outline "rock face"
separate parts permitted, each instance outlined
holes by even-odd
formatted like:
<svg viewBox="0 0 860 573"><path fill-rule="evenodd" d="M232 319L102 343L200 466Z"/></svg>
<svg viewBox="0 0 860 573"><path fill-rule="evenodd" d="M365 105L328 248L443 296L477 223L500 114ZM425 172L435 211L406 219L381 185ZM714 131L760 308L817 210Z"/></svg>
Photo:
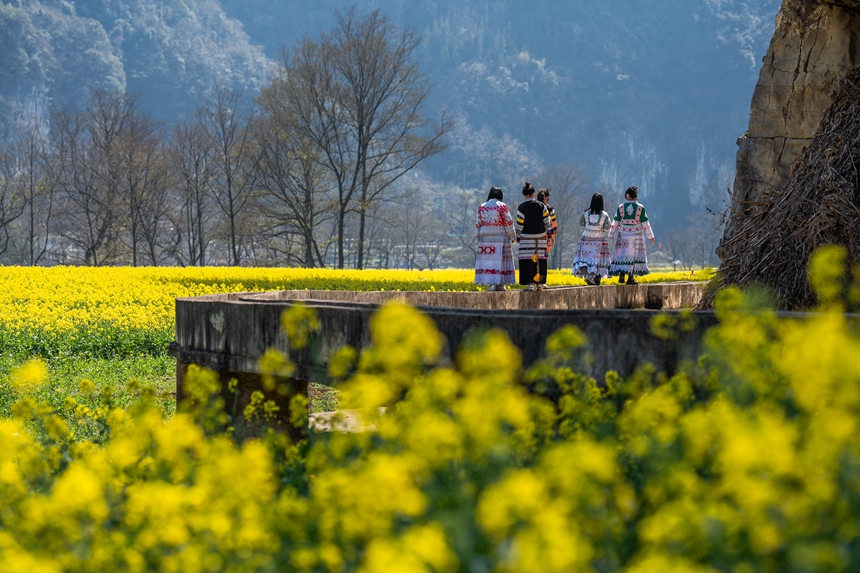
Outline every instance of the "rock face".
<svg viewBox="0 0 860 573"><path fill-rule="evenodd" d="M860 0L784 0L776 22L776 29L762 67L757 85L752 98L748 132L738 140L737 171L733 192L732 208L725 237L730 238L744 218L750 203L762 200L777 186L788 179L793 165L810 142L841 81L853 67L860 64Z"/></svg>
<svg viewBox="0 0 860 573"><path fill-rule="evenodd" d="M842 81L810 144L797 161L788 179L779 185L769 197L752 205L736 227L733 235L725 238L721 246L722 260L714 287L708 290L700 306L705 309L711 307L716 288L732 285L742 288L755 284L766 288L773 296L772 302L786 310L804 310L814 308L819 302L818 293L832 296L838 292L815 289L809 275L814 254L825 245L841 247L847 269L860 265L860 132L860 66L856 66ZM846 296L842 303L852 311L860 311L860 306L853 296ZM828 284L838 284L838 280L829 280ZM827 269L836 261L832 258Z"/></svg>

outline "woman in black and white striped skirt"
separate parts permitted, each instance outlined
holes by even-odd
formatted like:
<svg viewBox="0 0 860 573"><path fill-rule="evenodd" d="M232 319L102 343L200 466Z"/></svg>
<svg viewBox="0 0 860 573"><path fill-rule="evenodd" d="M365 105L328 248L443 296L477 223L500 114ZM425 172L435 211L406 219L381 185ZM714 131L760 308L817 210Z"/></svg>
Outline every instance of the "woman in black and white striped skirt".
<svg viewBox="0 0 860 573"><path fill-rule="evenodd" d="M529 290L540 290L545 286L547 275L547 246L548 238L553 234L553 227L549 211L545 204L535 198L536 189L527 181L522 190L525 201L518 206L516 217L516 233L519 246L519 284L528 286Z"/></svg>

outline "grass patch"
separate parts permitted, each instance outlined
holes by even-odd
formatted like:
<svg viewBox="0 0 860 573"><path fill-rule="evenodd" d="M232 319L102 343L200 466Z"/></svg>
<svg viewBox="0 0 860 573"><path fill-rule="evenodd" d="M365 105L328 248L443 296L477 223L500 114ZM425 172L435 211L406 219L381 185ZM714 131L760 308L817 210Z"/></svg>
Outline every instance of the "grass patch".
<svg viewBox="0 0 860 573"><path fill-rule="evenodd" d="M340 396L340 392L332 387L316 383L310 383L308 389L311 413L318 413L335 411L339 409Z"/></svg>
<svg viewBox="0 0 860 573"><path fill-rule="evenodd" d="M104 405L126 409L137 401L139 391L133 388L152 388L158 404L166 416L171 416L175 411L175 360L166 354L162 356L142 356L111 359L74 356L47 360L48 373L47 380L41 385L31 388L25 393L12 387L8 380L9 373L22 364L23 360L0 359L0 418L11 418L13 405L23 398L31 398L36 402L49 406L67 421L77 439L98 440L99 426L93 423L91 414ZM74 399L74 407L69 407L68 398Z"/></svg>

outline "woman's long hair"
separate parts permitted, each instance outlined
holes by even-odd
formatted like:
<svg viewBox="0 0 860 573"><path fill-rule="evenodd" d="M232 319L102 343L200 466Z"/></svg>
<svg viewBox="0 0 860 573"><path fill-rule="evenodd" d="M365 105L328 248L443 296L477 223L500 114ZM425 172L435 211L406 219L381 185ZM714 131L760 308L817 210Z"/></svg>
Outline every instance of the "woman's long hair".
<svg viewBox="0 0 860 573"><path fill-rule="evenodd" d="M490 190L487 199L487 201L494 199L499 201L503 201L503 191L500 187L493 186Z"/></svg>
<svg viewBox="0 0 860 573"><path fill-rule="evenodd" d="M589 209L591 214L601 214L604 210L605 204L603 195L600 193L594 193L591 199Z"/></svg>

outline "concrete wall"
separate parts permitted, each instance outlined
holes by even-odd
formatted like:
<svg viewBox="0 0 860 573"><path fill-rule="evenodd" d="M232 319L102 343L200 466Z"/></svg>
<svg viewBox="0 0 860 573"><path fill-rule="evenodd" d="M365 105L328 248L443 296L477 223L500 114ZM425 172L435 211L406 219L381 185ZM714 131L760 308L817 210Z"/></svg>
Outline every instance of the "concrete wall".
<svg viewBox="0 0 860 573"><path fill-rule="evenodd" d="M614 339L625 336L622 331L628 326L644 333L649 331L647 324L656 311L691 308L701 299L703 283L680 283L621 286L549 288L543 291L475 292L414 292L287 291L268 293L235 293L176 299L176 340L171 349L181 364L194 363L232 372L258 372L257 359L270 347L290 354L289 344L280 327L280 315L292 303L301 302L315 308L324 328L315 341L314 356L292 356L300 365L300 378L325 383L325 364L333 351L346 344L360 349L369 344L369 318L379 305L393 301L409 303L428 314L447 338L451 356L463 335L468 329L482 326L500 328L508 332L514 344L522 350L526 365L540 356L546 336L566 324L574 324L590 334L598 354L596 376L615 366ZM636 364L623 362L622 373L629 373Z"/></svg>
<svg viewBox="0 0 860 573"><path fill-rule="evenodd" d="M392 301L407 302L430 316L447 341L445 356L452 360L464 336L475 328L497 328L505 331L521 352L526 367L543 355L547 336L570 323L581 329L589 339L588 349L580 354L580 371L602 380L609 369L626 375L648 361L664 372L674 372L679 360L696 357L703 330L715 322L712 313L694 313L696 326L680 340L663 340L651 334L650 320L661 312L679 313L676 309L693 307L702 296L702 283L653 284L655 285L552 288L539 292L515 291L492 293L468 292L389 292L289 291L270 293L236 293L176 299L176 340L171 346L171 353L177 360L177 401L184 398L184 377L189 364L198 364L218 371L223 384L235 377L240 381L239 413L247 402L252 391L263 389L258 360L270 347L279 350L298 364L294 378L279 381L286 392L269 396L277 401L286 420L288 399L295 393L307 393L307 382L327 383L327 363L333 352L345 345L361 350L370 344L370 319L381 304ZM322 328L307 349L291 349L279 321L284 310L299 302L314 308ZM225 403L232 404L234 397L225 391ZM239 427L249 426L239 419Z"/></svg>
<svg viewBox="0 0 860 573"><path fill-rule="evenodd" d="M373 303L344 303L309 300L302 301L315 309L322 327L310 350L291 351L286 337L280 330L280 314L295 301L202 300L186 299L177 302L177 339L172 348L173 355L182 363L197 363L219 370L234 372L258 372L257 359L270 347L290 355L298 364L297 379L326 383L326 364L332 353L345 344L361 349L370 345L370 318L379 306ZM524 365L528 365L542 356L547 336L570 323L581 329L588 338L591 357L582 363L582 371L601 380L608 370L615 370L624 375L632 373L637 366L649 361L667 372L673 372L679 358L694 357L698 349L702 329L714 324L713 314L708 312L691 313L699 327L689 333L683 341L666 342L651 335L651 321L662 311L613 309L518 309L489 311L485 309L417 306L430 317L447 340L446 355L452 357L466 333L473 328L497 328L505 331L522 353ZM663 311L675 315L679 311Z"/></svg>
<svg viewBox="0 0 860 573"><path fill-rule="evenodd" d="M381 304L392 301L404 302L416 306L484 309L490 310L569 309L643 309L662 310L692 308L702 299L703 282L645 283L634 286L620 285L612 283L601 286L551 287L536 292L519 289L502 292L430 292L418 291L386 292L382 291L364 292L329 291L315 290L262 293L246 293L227 295L235 300L253 301L296 300Z"/></svg>
<svg viewBox="0 0 860 573"><path fill-rule="evenodd" d="M602 381L608 369L627 376L646 363L654 365L657 371L672 375L683 360L699 358L705 331L718 323L714 313L678 310L694 306L701 296L701 283L680 283L673 285L652 285L552 288L542 292L471 293L363 293L328 291L288 291L272 293L239 293L176 299L176 340L171 346L171 353L177 360L177 400L183 399L183 377L189 364L198 364L217 370L223 383L235 376L240 382L240 413L252 391L262 389L258 358L270 347L289 355L299 366L293 378L278 380L286 391L268 395L282 407L279 423L287 427L289 398L296 393L306 393L308 381L326 383L327 361L334 351L347 344L360 350L370 345L370 320L381 304L391 301L409 302L428 315L447 340L445 355L450 361L464 337L474 328L497 328L505 331L519 349L526 367L545 355L545 341L554 332L567 325L577 326L587 337L588 345L578 356L578 371ZM314 308L322 328L308 349L293 350L281 329L282 312L298 302ZM654 334L651 323L658 316L677 320L679 336L661 337ZM238 426L251 436L256 428L239 420ZM803 318L804 313L780 313L781 317ZM291 432L295 439L302 435L301 429ZM860 317L852 316L851 320L860 325ZM231 404L232 396L225 394L225 401ZM617 305L595 309L598 304ZM660 310L645 307L659 305ZM582 308L571 306L576 301Z"/></svg>

